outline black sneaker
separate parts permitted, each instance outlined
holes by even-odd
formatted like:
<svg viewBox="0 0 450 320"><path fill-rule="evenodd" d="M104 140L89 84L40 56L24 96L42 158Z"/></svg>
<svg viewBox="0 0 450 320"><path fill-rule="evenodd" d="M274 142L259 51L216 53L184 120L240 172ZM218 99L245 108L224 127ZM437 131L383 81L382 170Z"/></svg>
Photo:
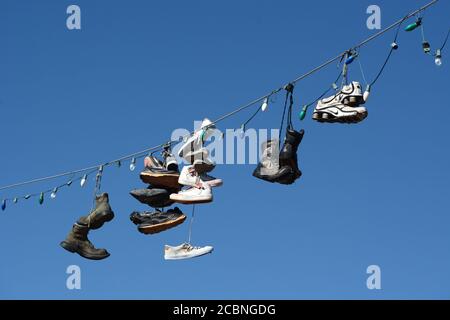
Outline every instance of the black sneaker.
<svg viewBox="0 0 450 320"><path fill-rule="evenodd" d="M186 217L177 206L173 209L169 209L167 212L157 211L149 214L147 213L141 213L142 221L138 226L138 230L142 233L147 234L154 234L174 227L182 223L186 220Z"/></svg>
<svg viewBox="0 0 450 320"><path fill-rule="evenodd" d="M130 214L130 219L134 224L138 225L144 222L149 219L151 219L152 216L161 212L160 210L156 209L156 211L150 212L149 211L143 212L139 212L135 211Z"/></svg>
<svg viewBox="0 0 450 320"><path fill-rule="evenodd" d="M169 206L174 203L170 198L170 194L178 190L171 190L159 188L150 187L146 189L135 189L129 192L131 196L132 196L142 203L146 204L154 208L160 208Z"/></svg>

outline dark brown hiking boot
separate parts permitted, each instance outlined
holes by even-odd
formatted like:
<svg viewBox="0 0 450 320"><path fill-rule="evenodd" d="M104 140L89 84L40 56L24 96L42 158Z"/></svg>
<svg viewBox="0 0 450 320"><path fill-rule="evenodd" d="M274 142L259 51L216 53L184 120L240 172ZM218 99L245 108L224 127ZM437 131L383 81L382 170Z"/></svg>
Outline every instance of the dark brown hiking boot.
<svg viewBox="0 0 450 320"><path fill-rule="evenodd" d="M77 222L82 225L87 225L91 229L98 229L103 226L104 223L111 221L114 217L114 213L111 208L109 204L109 197L107 193L103 193L96 196L96 202L94 210L90 211L92 212L86 216L81 217Z"/></svg>
<svg viewBox="0 0 450 320"><path fill-rule="evenodd" d="M74 224L72 229L69 233L66 239L59 244L68 251L73 253L77 253L81 256L87 259L96 260L106 259L110 255L106 249L98 249L94 247L87 237L89 230L89 226L76 223Z"/></svg>
<svg viewBox="0 0 450 320"><path fill-rule="evenodd" d="M110 255L106 249L96 249L87 237L89 230L94 229L98 229L103 226L104 223L110 221L114 218L114 214L109 204L109 198L107 193L103 193L103 194L96 196L95 207L89 214L80 218L73 226L72 230L67 236L66 240L62 241L60 245L69 252L76 253L85 258L95 260L100 260L106 258Z"/></svg>

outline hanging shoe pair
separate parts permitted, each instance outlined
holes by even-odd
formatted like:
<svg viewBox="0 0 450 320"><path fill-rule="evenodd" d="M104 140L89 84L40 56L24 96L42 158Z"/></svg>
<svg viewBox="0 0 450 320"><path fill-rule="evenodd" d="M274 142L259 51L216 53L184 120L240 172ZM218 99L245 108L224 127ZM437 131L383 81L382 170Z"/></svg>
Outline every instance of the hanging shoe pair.
<svg viewBox="0 0 450 320"><path fill-rule="evenodd" d="M302 173L298 167L297 153L298 147L303 139L304 131L303 129L298 132L289 127L286 131L286 135L282 149L278 156L278 149L279 143L277 139L266 141L262 146L263 151L262 158L256 169L254 170L253 175L257 178L273 183L288 184L294 183L302 174Z"/></svg>
<svg viewBox="0 0 450 320"><path fill-rule="evenodd" d="M178 189L181 187L178 183L179 173L178 169L178 165L175 158L169 152L163 153L164 158L164 162L162 162L156 157L151 155L146 157L144 160L145 169L140 173L140 177L143 182L150 184L155 187L158 187L172 189Z"/></svg>
<svg viewBox="0 0 450 320"><path fill-rule="evenodd" d="M195 170L196 171L201 174L210 172L215 168L216 164L209 157L209 151L205 148L201 147L200 149L194 150L188 153L184 158L187 162L193 166Z"/></svg>
<svg viewBox="0 0 450 320"><path fill-rule="evenodd" d="M195 247L188 243L184 243L178 246L173 246L165 245L164 250L164 260L179 260L192 258L202 256L213 252L213 246Z"/></svg>
<svg viewBox="0 0 450 320"><path fill-rule="evenodd" d="M204 173L211 172L215 168L215 164L209 157L209 152L204 146L205 141L207 141L212 134L216 127L209 119L205 118L202 122L200 129L196 131L193 135L189 137L185 143L183 144L178 153L179 157L183 158L187 163L194 165L195 169L198 173Z"/></svg>
<svg viewBox="0 0 450 320"><path fill-rule="evenodd" d="M186 141L179 150L178 155L181 159L182 158L190 164L194 163L195 159L207 159L208 157L207 150L203 148L204 146L204 142L207 141L212 134L215 129L215 126L209 119L205 118L202 123L199 129L194 132Z"/></svg>
<svg viewBox="0 0 450 320"><path fill-rule="evenodd" d="M320 122L326 122L333 123L337 122L344 123L359 123L367 117L368 113L365 107L361 106L366 102L363 95L361 86L359 82L354 81L345 86L333 96L319 100L315 108L313 115L313 119Z"/></svg>
<svg viewBox="0 0 450 320"><path fill-rule="evenodd" d="M138 225L139 232L146 234L153 234L161 232L182 224L186 219L186 217L181 210L177 207L176 207L165 212L163 211L157 210L153 212L134 212L130 215L130 219L134 224Z"/></svg>
<svg viewBox="0 0 450 320"><path fill-rule="evenodd" d="M68 251L73 253L77 253L84 258L94 260L99 260L107 258L110 255L106 249L98 249L89 241L88 237L89 230L95 230L101 228L104 223L111 221L114 217L114 213L109 204L109 198L107 192L95 197L95 208L86 216L81 217L75 224L65 240L60 243L61 246Z"/></svg>

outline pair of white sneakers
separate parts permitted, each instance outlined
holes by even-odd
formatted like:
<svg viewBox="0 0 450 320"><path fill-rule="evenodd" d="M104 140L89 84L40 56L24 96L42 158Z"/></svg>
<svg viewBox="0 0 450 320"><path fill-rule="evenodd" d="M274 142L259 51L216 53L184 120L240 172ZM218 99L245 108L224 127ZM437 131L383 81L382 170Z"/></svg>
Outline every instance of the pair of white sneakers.
<svg viewBox="0 0 450 320"><path fill-rule="evenodd" d="M190 187L187 189L170 195L170 199L176 202L185 204L206 203L211 202L213 199L212 191L211 188L220 186L224 183L222 180L211 176L205 173L199 174L194 170L194 165L184 166L180 174L178 181L179 184Z"/></svg>

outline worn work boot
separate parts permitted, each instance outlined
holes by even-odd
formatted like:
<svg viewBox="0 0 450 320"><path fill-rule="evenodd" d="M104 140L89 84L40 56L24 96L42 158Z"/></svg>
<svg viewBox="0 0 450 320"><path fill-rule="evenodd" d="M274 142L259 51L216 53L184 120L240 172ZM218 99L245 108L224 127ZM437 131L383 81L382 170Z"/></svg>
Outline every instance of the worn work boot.
<svg viewBox="0 0 450 320"><path fill-rule="evenodd" d="M62 247L72 253L76 253L85 258L95 260L100 260L106 258L110 255L105 249L96 249L87 237L89 230L94 229L98 229L103 226L104 223L110 221L114 218L114 214L109 204L109 198L107 193L103 193L103 194L96 196L95 204L95 208L86 216L81 217L73 226L72 230L68 235L66 239L60 243Z"/></svg>
<svg viewBox="0 0 450 320"><path fill-rule="evenodd" d="M280 152L279 158L280 166L286 165L291 167L295 174L297 180L302 174L301 170L298 168L297 151L300 144L302 140L304 135L304 131L303 129L298 132L293 129L287 128L286 135L283 146Z"/></svg>
<svg viewBox="0 0 450 320"><path fill-rule="evenodd" d="M270 140L263 144L262 147L264 151L260 162L254 171L253 176L266 181L274 183L274 182L282 184L291 184L303 174L298 167L297 154L298 147L302 140L304 134L304 130L298 132L290 128L288 128L286 132L286 137L282 148L279 154L277 154L278 146L278 140Z"/></svg>
<svg viewBox="0 0 450 320"><path fill-rule="evenodd" d="M99 260L107 258L110 254L104 249L96 249L87 237L90 228L86 225L75 223L72 229L69 233L66 239L60 243L62 247L70 252L77 253L81 256L87 259L95 260Z"/></svg>
<svg viewBox="0 0 450 320"><path fill-rule="evenodd" d="M253 173L255 177L272 183L277 182L281 179L293 174L292 169L288 166L281 166L279 159L278 147L279 139L265 141L262 145L263 152L261 160L256 168Z"/></svg>
<svg viewBox="0 0 450 320"><path fill-rule="evenodd" d="M101 228L105 222L109 222L114 218L114 214L109 204L109 197L107 193L103 193L96 196L96 202L94 210L89 214L80 218L77 223L82 225L86 225L93 230Z"/></svg>

